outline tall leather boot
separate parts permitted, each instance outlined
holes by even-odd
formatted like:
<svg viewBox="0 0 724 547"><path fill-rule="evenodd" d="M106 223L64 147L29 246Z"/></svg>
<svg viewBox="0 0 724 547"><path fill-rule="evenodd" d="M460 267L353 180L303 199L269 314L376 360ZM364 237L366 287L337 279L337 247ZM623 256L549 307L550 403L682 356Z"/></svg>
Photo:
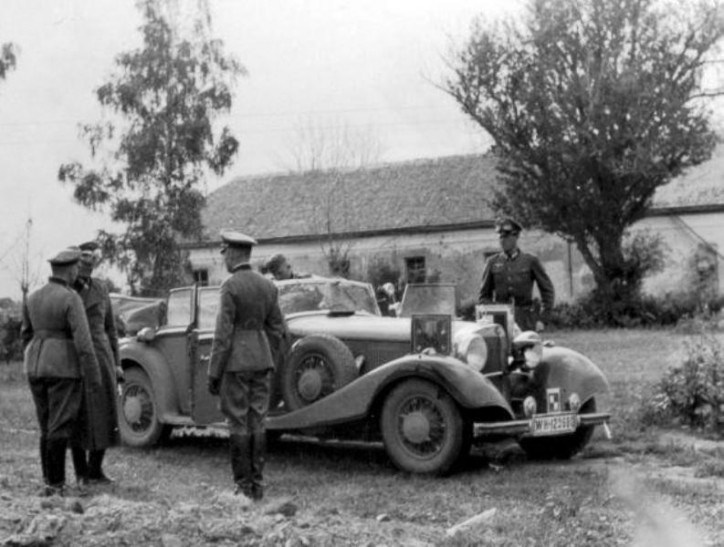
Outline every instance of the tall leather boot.
<svg viewBox="0 0 724 547"><path fill-rule="evenodd" d="M88 467L88 478L90 482L98 484L109 484L115 481L104 474L102 469L102 465L105 453L105 450L92 450L89 452Z"/></svg>
<svg viewBox="0 0 724 547"><path fill-rule="evenodd" d="M48 439L46 452L48 477L48 486L46 492L49 495L63 495L65 486L65 471L66 457L67 439Z"/></svg>
<svg viewBox="0 0 724 547"><path fill-rule="evenodd" d="M42 476L44 485L49 485L48 472L48 465L47 442L47 438L41 435L40 440L39 446L41 467Z"/></svg>
<svg viewBox="0 0 724 547"><path fill-rule="evenodd" d="M240 493L250 498L252 497L252 480L251 455L251 435L244 435L232 434L229 439L230 445L230 455L233 478L236 485L236 494Z"/></svg>
<svg viewBox="0 0 724 547"><path fill-rule="evenodd" d="M83 485L87 482L88 476L88 464L86 458L86 454L85 450L77 446L71 446L72 460L77 482L79 485Z"/></svg>
<svg viewBox="0 0 724 547"><path fill-rule="evenodd" d="M265 462L266 446L266 435L264 430L253 432L252 439L251 464L252 492L252 499L257 500L261 500L264 494L263 475L263 471Z"/></svg>

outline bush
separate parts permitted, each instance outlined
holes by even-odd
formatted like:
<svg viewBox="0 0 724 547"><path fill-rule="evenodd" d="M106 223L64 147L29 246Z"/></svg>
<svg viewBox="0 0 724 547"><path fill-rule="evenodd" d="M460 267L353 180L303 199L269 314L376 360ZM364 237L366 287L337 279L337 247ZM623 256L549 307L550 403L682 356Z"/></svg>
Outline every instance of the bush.
<svg viewBox="0 0 724 547"><path fill-rule="evenodd" d="M668 294L663 297L641 296L626 302L610 302L589 295L572 304L566 303L560 304L555 307L549 319L550 326L562 328L580 328L585 329L607 327L622 327L627 328L665 326L682 326L685 330L693 322L713 320L722 308L722 298L718 297L702 304L699 296L695 292L683 292L672 294Z"/></svg>
<svg viewBox="0 0 724 547"><path fill-rule="evenodd" d="M678 423L715 432L719 426L724 400L724 364L722 360L724 353L716 338L707 332L702 332L685 342L686 358L682 364L669 370L665 377L653 387L652 397L644 403L644 416L650 423Z"/></svg>

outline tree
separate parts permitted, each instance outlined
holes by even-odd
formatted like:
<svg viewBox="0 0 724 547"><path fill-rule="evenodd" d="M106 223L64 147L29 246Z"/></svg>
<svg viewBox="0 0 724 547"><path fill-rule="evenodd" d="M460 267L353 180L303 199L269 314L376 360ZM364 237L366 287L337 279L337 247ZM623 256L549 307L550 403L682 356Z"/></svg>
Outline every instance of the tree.
<svg viewBox="0 0 724 547"><path fill-rule="evenodd" d="M179 240L200 238L202 230L200 214L205 198L199 187L208 172L221 175L230 164L238 149L238 142L227 127L215 132L213 123L219 114L230 110L232 103L232 85L245 69L232 57L224 55L222 42L209 37L211 24L207 2L197 1L185 36L178 13L179 4L173 1L141 0L138 5L143 17L141 49L120 54L115 61L118 72L96 90L98 102L115 116L116 125L111 121L81 126L81 136L88 142L92 158L101 166L89 170L76 161L62 165L59 170L59 181L74 185L74 200L88 208L110 212L111 219L126 226L125 233L117 234L102 231L99 235L106 253L126 274L133 294L156 294L181 282L184 272L184 259L179 248ZM112 151L109 157L101 157L106 147Z"/></svg>
<svg viewBox="0 0 724 547"><path fill-rule="evenodd" d="M453 74L443 86L465 112L492 136L499 161L500 185L491 204L498 212L514 215L525 223L574 241L595 277L596 297L619 303L639 295L641 261L623 245L629 228L645 214L656 190L686 169L709 158L717 140L710 126L705 98L718 93L704 90L702 84L705 69L724 32L722 14L718 5L660 2L656 0L531 0L528 12L522 23L486 24L478 20L467 43L451 59Z"/></svg>
<svg viewBox="0 0 724 547"><path fill-rule="evenodd" d="M5 43L0 46L0 80L4 80L6 77L8 72L12 70L16 67L17 55L17 46L11 43Z"/></svg>
<svg viewBox="0 0 724 547"><path fill-rule="evenodd" d="M353 245L344 234L349 229L349 220L355 213L346 200L343 171L362 169L380 161L384 147L376 131L371 127L353 127L346 123L337 119L331 120L311 117L297 123L287 151L294 164L288 169L293 172L304 173L317 172L321 174L320 183L327 187L320 195L326 196L317 210L314 222L319 233L324 235L321 247L329 268L330 274L335 276L348 277L350 273L350 252Z"/></svg>

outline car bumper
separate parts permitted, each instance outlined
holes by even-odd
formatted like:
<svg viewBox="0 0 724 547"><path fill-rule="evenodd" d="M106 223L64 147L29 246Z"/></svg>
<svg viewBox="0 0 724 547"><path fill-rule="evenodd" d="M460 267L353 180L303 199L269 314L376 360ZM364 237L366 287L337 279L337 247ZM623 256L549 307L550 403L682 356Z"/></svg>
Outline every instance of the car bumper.
<svg viewBox="0 0 724 547"><path fill-rule="evenodd" d="M477 440L493 437L506 436L516 436L520 437L539 436L558 436L572 433L570 429L560 430L559 431L553 430L542 432L536 428L536 418L550 418L554 415L544 415L539 417L522 420L515 420L503 422L492 422L474 423L473 438ZM610 413L587 413L573 416L577 427L586 426L606 425L610 419ZM569 416L564 413L556 416Z"/></svg>

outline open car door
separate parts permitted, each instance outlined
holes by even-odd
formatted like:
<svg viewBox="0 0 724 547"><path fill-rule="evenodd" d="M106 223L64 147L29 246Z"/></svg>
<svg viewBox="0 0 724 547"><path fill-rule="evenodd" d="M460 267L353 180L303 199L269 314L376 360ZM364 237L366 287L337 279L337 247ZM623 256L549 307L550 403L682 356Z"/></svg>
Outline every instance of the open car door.
<svg viewBox="0 0 724 547"><path fill-rule="evenodd" d="M208 369L215 324L216 312L218 308L219 292L218 287L197 287L196 296L195 317L189 337L189 361L191 365L192 418L197 425L205 425L223 422L224 418L219 408L219 398L211 395L207 390Z"/></svg>

